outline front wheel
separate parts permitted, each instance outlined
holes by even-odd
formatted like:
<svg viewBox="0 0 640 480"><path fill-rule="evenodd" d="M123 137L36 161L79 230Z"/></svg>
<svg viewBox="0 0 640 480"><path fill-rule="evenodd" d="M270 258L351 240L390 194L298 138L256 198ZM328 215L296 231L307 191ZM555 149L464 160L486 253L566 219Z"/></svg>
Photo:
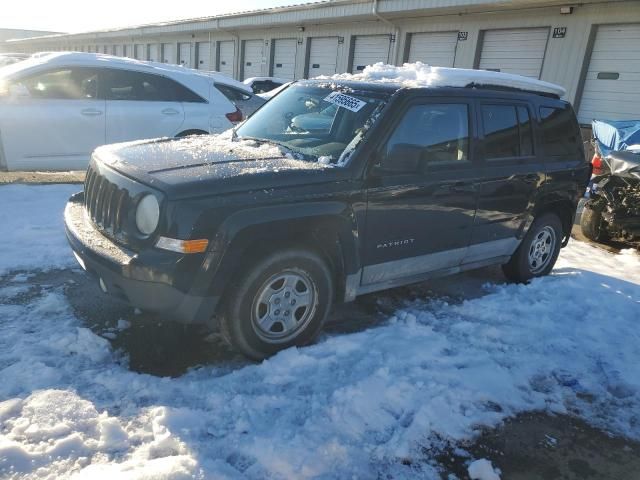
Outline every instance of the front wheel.
<svg viewBox="0 0 640 480"><path fill-rule="evenodd" d="M329 312L333 299L332 277L326 263L317 254L304 250L287 250L271 254L246 269L237 282L230 287L231 291L226 307L221 319L221 329L224 337L234 348L252 359L261 360L291 346L301 346L310 343L320 331Z"/></svg>
<svg viewBox="0 0 640 480"><path fill-rule="evenodd" d="M588 201L584 206L580 221L582 233L589 239L596 242L606 241L608 237L604 220L602 215L604 208L603 202L598 202Z"/></svg>
<svg viewBox="0 0 640 480"><path fill-rule="evenodd" d="M515 282L523 283L527 282L533 278L547 275L554 267L561 247L563 231L561 222L558 216L547 212L534 221L519 247L508 262L503 267L503 272L508 279Z"/></svg>

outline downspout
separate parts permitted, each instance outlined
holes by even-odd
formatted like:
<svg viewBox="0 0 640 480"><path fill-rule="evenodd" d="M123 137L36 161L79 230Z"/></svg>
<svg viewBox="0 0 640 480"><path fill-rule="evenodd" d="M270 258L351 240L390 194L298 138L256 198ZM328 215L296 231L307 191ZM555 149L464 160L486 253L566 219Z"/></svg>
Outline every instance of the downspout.
<svg viewBox="0 0 640 480"><path fill-rule="evenodd" d="M234 78L238 79L240 75L240 49L241 51L240 44L240 38L238 34L220 27L220 19L216 17L216 30L218 30L230 34L235 39L234 42L235 43L234 47Z"/></svg>
<svg viewBox="0 0 640 480"><path fill-rule="evenodd" d="M393 64L399 64L399 56L400 34L400 28L395 24L389 20L380 15L378 11L378 0L373 0L372 7L372 14L381 21L389 26L394 29L395 42L395 46L392 59Z"/></svg>

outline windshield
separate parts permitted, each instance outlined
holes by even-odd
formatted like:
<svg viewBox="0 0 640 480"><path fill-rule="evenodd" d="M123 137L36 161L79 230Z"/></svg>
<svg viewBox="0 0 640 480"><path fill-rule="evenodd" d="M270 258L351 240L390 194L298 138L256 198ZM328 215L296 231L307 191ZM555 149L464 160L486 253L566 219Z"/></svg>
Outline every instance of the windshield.
<svg viewBox="0 0 640 480"><path fill-rule="evenodd" d="M348 155L358 144L377 117L384 103L384 99L367 93L359 92L343 92L332 86L294 84L275 97L267 103L235 131L236 138L261 140L279 145L306 159L329 163L343 164L347 161Z"/></svg>

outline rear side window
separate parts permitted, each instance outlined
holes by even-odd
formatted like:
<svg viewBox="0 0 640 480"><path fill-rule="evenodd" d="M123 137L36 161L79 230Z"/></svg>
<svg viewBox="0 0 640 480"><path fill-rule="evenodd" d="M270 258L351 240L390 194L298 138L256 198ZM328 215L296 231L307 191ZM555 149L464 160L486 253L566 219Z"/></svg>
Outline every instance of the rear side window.
<svg viewBox="0 0 640 480"><path fill-rule="evenodd" d="M163 76L132 71L112 69L105 72L104 88L107 100L134 101L184 102L199 103L204 103L205 100L181 84Z"/></svg>
<svg viewBox="0 0 640 480"><path fill-rule="evenodd" d="M527 108L523 106L505 105L482 105L482 115L484 131L484 145L485 159L498 159L529 156L533 155L532 129L530 116Z"/></svg>
<svg viewBox="0 0 640 480"><path fill-rule="evenodd" d="M581 137L578 124L572 109L567 104L564 108L548 107L540 107L542 146L543 151L546 156L553 157L563 157L567 156L572 157L581 155Z"/></svg>
<svg viewBox="0 0 640 480"><path fill-rule="evenodd" d="M19 82L27 88L31 97L41 99L65 99L77 100L96 99L98 96L98 74L95 69L85 68L66 68L40 73L22 80Z"/></svg>
<svg viewBox="0 0 640 480"><path fill-rule="evenodd" d="M227 85L216 83L215 86L226 98L232 102L249 100L252 96L246 92L236 88Z"/></svg>

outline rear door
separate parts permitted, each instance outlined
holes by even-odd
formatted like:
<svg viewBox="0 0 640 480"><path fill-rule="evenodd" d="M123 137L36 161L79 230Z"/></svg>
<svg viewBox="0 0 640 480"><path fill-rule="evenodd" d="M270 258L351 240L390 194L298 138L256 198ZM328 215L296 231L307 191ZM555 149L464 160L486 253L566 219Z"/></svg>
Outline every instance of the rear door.
<svg viewBox="0 0 640 480"><path fill-rule="evenodd" d="M421 100L409 105L401 115L379 154L379 163L374 168L368 181L368 204L364 240L365 244L362 288L372 290L432 271L454 269L461 264L470 242L477 201L477 181L481 173L474 158L475 136L473 123L474 105L457 97L447 98L440 97L436 100ZM405 168L402 160L409 154L419 156L418 166Z"/></svg>
<svg viewBox="0 0 640 480"><path fill-rule="evenodd" d="M93 149L105 143L105 99L99 95L99 74L97 69L80 67L62 67L33 74L16 80L11 88L23 90L21 95L6 95L0 98L0 131L8 168L15 170L20 169L85 169Z"/></svg>
<svg viewBox="0 0 640 480"><path fill-rule="evenodd" d="M106 137L107 143L113 143L138 139L155 138L165 136L174 136L179 133L185 117L183 106L179 98L180 93L186 91L186 87L166 77L158 75L119 69L105 69L104 94L106 101Z"/></svg>
<svg viewBox="0 0 640 480"><path fill-rule="evenodd" d="M480 126L480 153L484 162L482 179L479 185L479 194L478 205L471 244L464 261L468 263L512 254L519 244L519 240L533 207L538 188L543 184L545 179L544 166L534 147L533 120L535 116L533 106L524 101L497 99L478 100L478 122Z"/></svg>

